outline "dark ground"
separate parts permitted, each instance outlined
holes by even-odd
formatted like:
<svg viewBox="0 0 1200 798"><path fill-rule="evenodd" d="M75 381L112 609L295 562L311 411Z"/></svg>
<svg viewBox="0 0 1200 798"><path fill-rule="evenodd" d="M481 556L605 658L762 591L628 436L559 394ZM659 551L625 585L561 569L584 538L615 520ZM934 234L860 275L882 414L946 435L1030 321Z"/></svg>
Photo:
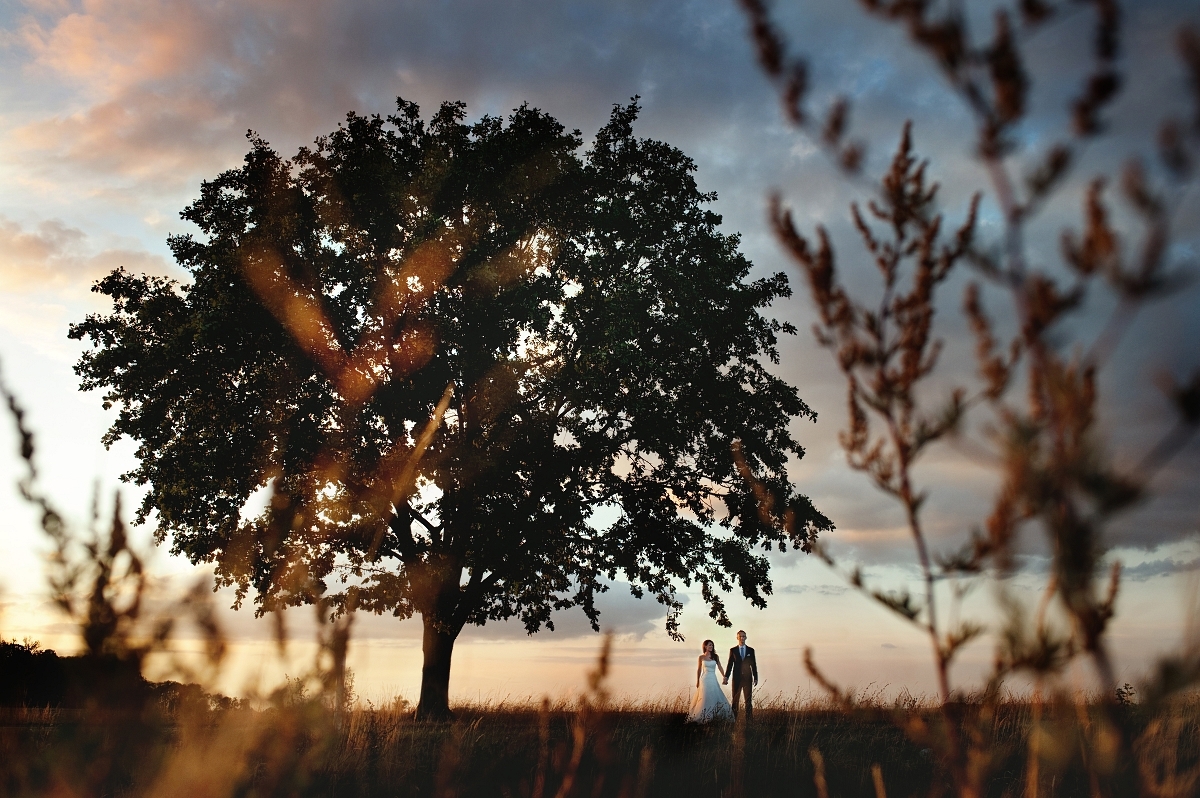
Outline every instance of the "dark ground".
<svg viewBox="0 0 1200 798"><path fill-rule="evenodd" d="M462 709L453 723L416 723L408 713L359 709L339 721L314 702L263 710L229 709L167 715L155 709L139 717L88 710L45 712L9 710L0 725L0 791L6 795L42 795L393 796L555 796L566 785L571 796L818 796L813 751L819 752L830 797L877 796L873 768L877 764L887 796L927 796L951 791L935 752L911 742L898 723L934 718L925 710L868 709L851 713L829 710L760 710L751 725L685 725L681 714L631 711L586 713ZM1003 704L989 721L987 796L1021 795L1025 789L1029 706ZM1045 796L1091 795L1089 778L1077 756L1073 719L1055 718L1047 715L1039 777ZM1195 762L1196 722L1190 718L1188 734L1176 736L1185 760Z"/></svg>

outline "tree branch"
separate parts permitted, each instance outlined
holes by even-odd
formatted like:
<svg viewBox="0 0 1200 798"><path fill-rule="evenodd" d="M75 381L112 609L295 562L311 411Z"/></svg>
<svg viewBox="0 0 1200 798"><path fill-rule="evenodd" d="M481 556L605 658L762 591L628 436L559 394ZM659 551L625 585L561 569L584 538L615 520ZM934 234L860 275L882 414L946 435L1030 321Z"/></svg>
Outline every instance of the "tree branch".
<svg viewBox="0 0 1200 798"><path fill-rule="evenodd" d="M408 512L432 534L439 534L442 530L444 525L439 525L435 526L425 518L423 514L416 510L406 501L404 505Z"/></svg>

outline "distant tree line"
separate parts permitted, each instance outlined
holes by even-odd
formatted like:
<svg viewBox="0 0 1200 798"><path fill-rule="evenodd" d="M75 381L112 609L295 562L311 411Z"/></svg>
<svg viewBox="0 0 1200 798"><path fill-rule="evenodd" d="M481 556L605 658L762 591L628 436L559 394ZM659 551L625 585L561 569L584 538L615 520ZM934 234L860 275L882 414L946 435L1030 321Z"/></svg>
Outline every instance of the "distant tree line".
<svg viewBox="0 0 1200 798"><path fill-rule="evenodd" d="M83 708L95 702L142 706L151 702L170 715L187 706L210 709L230 709L244 706L244 700L207 692L199 684L183 684L175 681L151 682L144 679L136 662L108 657L78 656L61 656L52 649L44 649L36 642L0 641L0 707L45 707L69 709Z"/></svg>

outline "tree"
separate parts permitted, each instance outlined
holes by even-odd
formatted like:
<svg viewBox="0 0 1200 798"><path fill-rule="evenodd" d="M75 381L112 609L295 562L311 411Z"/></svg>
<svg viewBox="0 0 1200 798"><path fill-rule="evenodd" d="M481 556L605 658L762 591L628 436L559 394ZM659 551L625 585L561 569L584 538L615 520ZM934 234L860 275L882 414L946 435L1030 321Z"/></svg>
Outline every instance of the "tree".
<svg viewBox="0 0 1200 798"><path fill-rule="evenodd" d="M465 123L464 105L447 103L426 124L414 104L401 100L393 117L357 116L287 161L254 135L244 165L203 184L200 197L181 214L202 232L168 241L190 284L116 270L95 285L115 309L72 326L70 336L94 344L75 366L85 390L104 389L104 404L119 411L104 441L137 440L139 464L126 478L147 488L137 521L156 516L158 537L195 562L214 562L219 584L237 586L239 605L252 587L259 612L314 602L347 619L358 609L424 619L421 717L445 716L453 644L464 625L517 617L530 633L552 624L551 611L579 605L599 629L594 596L622 577L638 597L648 591L667 608L666 631L678 638L677 584L699 584L712 618L729 626L721 596L735 586L757 607L772 590L763 549L804 548L832 524L786 480L787 460L804 454L788 429L793 418L816 416L764 363L777 360L776 335L793 330L759 311L790 292L784 274L747 282L749 265L693 180L694 163L673 146L633 137L636 102L615 109L584 158L577 154L582 139L544 113L522 106L508 118ZM243 518L247 500L269 485L272 499L259 517Z"/></svg>

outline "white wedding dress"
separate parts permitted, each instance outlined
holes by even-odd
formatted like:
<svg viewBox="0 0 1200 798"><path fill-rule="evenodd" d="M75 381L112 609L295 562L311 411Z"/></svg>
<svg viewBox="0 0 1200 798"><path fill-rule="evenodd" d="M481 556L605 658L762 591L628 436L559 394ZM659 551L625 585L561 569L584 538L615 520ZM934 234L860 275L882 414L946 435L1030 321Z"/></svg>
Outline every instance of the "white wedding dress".
<svg viewBox="0 0 1200 798"><path fill-rule="evenodd" d="M703 670L699 685L694 695L686 720L688 722L705 723L715 720L733 720L732 708L717 678L717 662L713 660L702 660Z"/></svg>

